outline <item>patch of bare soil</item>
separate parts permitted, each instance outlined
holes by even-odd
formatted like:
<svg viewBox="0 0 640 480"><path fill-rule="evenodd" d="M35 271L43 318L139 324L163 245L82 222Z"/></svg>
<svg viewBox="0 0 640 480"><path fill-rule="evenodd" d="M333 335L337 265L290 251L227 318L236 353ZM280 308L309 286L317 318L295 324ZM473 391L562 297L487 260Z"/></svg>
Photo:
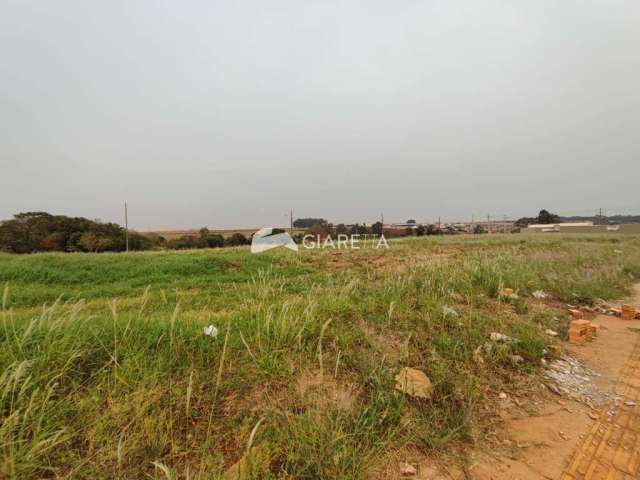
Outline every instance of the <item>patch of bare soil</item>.
<svg viewBox="0 0 640 480"><path fill-rule="evenodd" d="M479 480L530 480L570 478L562 475L573 461L575 454L605 417L615 415L615 408L640 408L640 406L622 407L616 390L620 377L640 339L639 335L640 321L631 321L604 315L596 315L592 320L601 326L599 336L592 341L580 346L564 343L564 355L547 365L545 374L538 385L522 385L527 391L510 393L502 399L498 414L502 421L495 435L491 434L471 452L457 453L449 452L454 458L449 462L444 459L435 460L426 458L418 452L401 452L389 454L387 467L378 478L393 479L411 478L422 480L470 479ZM640 306L640 285L637 285L631 303ZM413 467L407 476L406 471L407 464ZM468 464L464 470L454 465ZM592 478L615 478L597 475ZM618 478L636 478L622 475Z"/></svg>
<svg viewBox="0 0 640 480"><path fill-rule="evenodd" d="M485 447L475 452L469 470L471 478L481 480L523 480L558 479L567 467L574 453L603 413L607 410L606 406L617 399L613 388L638 339L638 334L632 329L640 324L614 317L598 315L593 322L601 325L599 336L593 341L581 346L566 345L567 356L549 364L544 380L549 391L542 396L536 413L523 416L515 410L504 411L505 427L499 434L500 442L509 449L492 450ZM633 299L636 304L640 302L640 293Z"/></svg>

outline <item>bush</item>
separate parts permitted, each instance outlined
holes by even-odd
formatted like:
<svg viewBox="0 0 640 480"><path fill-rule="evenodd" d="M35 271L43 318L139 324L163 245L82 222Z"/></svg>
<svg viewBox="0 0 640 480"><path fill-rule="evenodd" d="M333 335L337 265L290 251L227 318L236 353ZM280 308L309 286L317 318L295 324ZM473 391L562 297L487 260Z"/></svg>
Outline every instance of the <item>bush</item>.
<svg viewBox="0 0 640 480"><path fill-rule="evenodd" d="M225 240L225 246L237 246L246 245L250 243L245 236L240 233L235 233L230 237L226 239Z"/></svg>
<svg viewBox="0 0 640 480"><path fill-rule="evenodd" d="M208 234L208 235L201 237L199 242L202 248L219 248L224 246L224 236L217 234Z"/></svg>
<svg viewBox="0 0 640 480"><path fill-rule="evenodd" d="M28 212L15 215L13 219L0 223L0 250L12 253L25 253L55 251L101 252L106 251L122 251L126 250L125 229L114 223L103 223L80 217L75 218L59 215L54 215L44 212ZM145 237L135 232L129 231L129 246L131 250L144 250L153 248L156 244L153 239Z"/></svg>
<svg viewBox="0 0 640 480"><path fill-rule="evenodd" d="M295 228L308 228L313 227L319 225L327 225L327 220L322 218L303 218L297 219L292 223Z"/></svg>

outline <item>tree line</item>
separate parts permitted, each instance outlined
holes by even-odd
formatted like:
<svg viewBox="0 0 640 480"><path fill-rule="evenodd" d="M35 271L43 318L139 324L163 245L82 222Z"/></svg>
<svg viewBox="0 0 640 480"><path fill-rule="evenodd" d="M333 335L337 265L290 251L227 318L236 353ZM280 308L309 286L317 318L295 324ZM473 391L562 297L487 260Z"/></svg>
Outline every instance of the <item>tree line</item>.
<svg viewBox="0 0 640 480"><path fill-rule="evenodd" d="M0 250L13 253L27 253L48 251L85 252L124 251L126 247L125 233L123 228L114 223L103 223L80 217L70 217L59 215L52 215L46 212L27 212L14 215L13 219L5 221L0 224ZM153 241L135 232L129 232L129 249L134 250L143 250L153 248Z"/></svg>
<svg viewBox="0 0 640 480"><path fill-rule="evenodd" d="M106 223L81 217L71 217L60 215L53 215L46 212L26 212L14 215L13 219L0 222L0 251L15 253L54 252L120 252L126 249L126 236L125 229L114 223ZM415 220L409 220L406 224L415 224L403 231L384 229L380 221L369 226L363 223L351 225L339 224L335 225L322 218L301 218L293 222L294 228L305 228L305 234L318 235L324 237L328 235L360 235L369 234L380 235L384 233L385 237L437 235L452 233L459 233L436 225L416 225ZM207 228L201 228L197 235L186 235L176 238L168 239L156 234L143 235L134 231L129 231L128 236L129 249L134 251L166 248L172 249L216 248L251 244L251 240L240 233L235 233L229 237L211 233ZM558 223L562 218L545 210L541 210L537 217L523 217L515 223L522 227L534 223L545 224ZM477 225L473 233L485 233L481 226ZM302 240L303 234L294 235L294 240L298 242Z"/></svg>
<svg viewBox="0 0 640 480"><path fill-rule="evenodd" d="M105 223L80 217L69 217L61 215L53 215L46 212L26 212L17 214L10 220L0 222L0 251L19 254L39 252L121 252L126 250L127 242L125 229L114 223ZM227 238L212 234L205 228L200 230L198 236L185 236L168 240L158 235L143 235L134 231L128 231L129 249L133 251L149 250L159 248L178 249L211 248L245 245L251 242L243 234L236 233Z"/></svg>

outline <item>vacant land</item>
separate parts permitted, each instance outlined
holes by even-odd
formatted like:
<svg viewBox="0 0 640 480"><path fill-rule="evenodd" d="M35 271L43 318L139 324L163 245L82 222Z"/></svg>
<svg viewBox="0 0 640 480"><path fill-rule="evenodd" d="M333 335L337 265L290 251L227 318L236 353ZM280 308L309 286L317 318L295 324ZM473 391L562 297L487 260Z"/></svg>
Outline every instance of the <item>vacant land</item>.
<svg viewBox="0 0 640 480"><path fill-rule="evenodd" d="M0 255L0 282L5 285L0 316L0 478L239 478L372 478L407 451L443 457L464 467L466 447L482 440L495 428L494 401L504 388L535 379L548 347L544 329L567 330L560 302L587 303L597 298L621 298L640 276L640 238L632 237L569 236L565 237L477 236L473 237L424 238L393 242L390 250L272 252L253 257L246 248L131 254L70 254ZM431 399L414 399L395 390L395 375L405 365L425 371L434 385ZM492 331L519 339L511 343L491 342ZM500 299L503 286L516 289L518 299ZM538 289L552 296L543 302L530 297ZM216 326L217 336L203 335L203 327Z"/></svg>
<svg viewBox="0 0 640 480"><path fill-rule="evenodd" d="M196 229L190 229L188 230L161 230L140 232L144 235L159 235L163 237L167 240L171 240L185 236L196 237L200 236L200 230ZM250 238L260 228L251 228L247 229L210 229L208 234L215 235L222 235L224 238L228 238L237 233L244 235L246 238ZM292 230L293 235L300 234L304 234L306 230L304 229L298 229L296 228ZM286 227L287 232L291 230Z"/></svg>

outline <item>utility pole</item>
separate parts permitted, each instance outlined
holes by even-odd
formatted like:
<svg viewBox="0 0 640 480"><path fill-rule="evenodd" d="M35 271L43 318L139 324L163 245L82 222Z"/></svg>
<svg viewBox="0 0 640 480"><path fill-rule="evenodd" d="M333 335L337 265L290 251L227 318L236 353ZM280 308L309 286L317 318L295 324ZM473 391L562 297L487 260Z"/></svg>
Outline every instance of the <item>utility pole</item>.
<svg viewBox="0 0 640 480"><path fill-rule="evenodd" d="M125 224L125 242L126 252L129 252L129 244L128 223L128 211L127 204L126 200L124 204Z"/></svg>
<svg viewBox="0 0 640 480"><path fill-rule="evenodd" d="M290 213L290 234L293 238L293 211L291 208Z"/></svg>

